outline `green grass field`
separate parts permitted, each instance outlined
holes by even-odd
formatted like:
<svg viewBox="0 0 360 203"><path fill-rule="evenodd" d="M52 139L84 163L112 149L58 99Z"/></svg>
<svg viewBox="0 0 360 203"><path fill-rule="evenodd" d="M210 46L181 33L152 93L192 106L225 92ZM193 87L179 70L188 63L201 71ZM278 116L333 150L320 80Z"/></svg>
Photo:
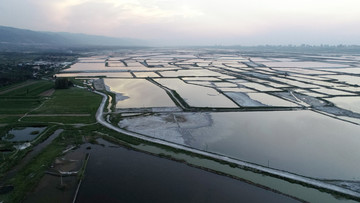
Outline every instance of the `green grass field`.
<svg viewBox="0 0 360 203"><path fill-rule="evenodd" d="M23 86L27 82L17 84L5 89L9 89L19 87L11 91L0 94L0 116L5 114L24 114L37 107L43 103L44 99L42 96L39 96L41 93L54 87L54 83L50 81L41 80L37 81L33 81L28 85ZM3 119L0 119L1 123Z"/></svg>
<svg viewBox="0 0 360 203"><path fill-rule="evenodd" d="M39 95L42 93L54 87L54 83L50 81L41 80L33 82L29 85L21 87L22 85L27 83L20 83L12 86L11 88L20 86L20 88L10 91L0 95L0 123L7 123L12 124L18 120L24 113L35 114L90 114L90 116L69 117L61 116L47 117L49 116L39 117L24 117L22 121L29 122L57 122L66 124L75 123L91 123L95 122L95 115L98 107L101 101L101 96L88 91L88 90L78 88L62 89L57 89L52 96L46 98ZM39 109L33 110L39 107Z"/></svg>
<svg viewBox="0 0 360 203"><path fill-rule="evenodd" d="M46 116L36 117L25 117L21 120L24 122L39 123L45 124L48 123L52 123L57 124L55 123L68 124L88 124L95 123L96 121L95 117L92 115L88 116L72 116L74 117L68 116L54 116L50 117Z"/></svg>
<svg viewBox="0 0 360 203"><path fill-rule="evenodd" d="M94 116L102 100L101 96L84 89L76 88L75 87L68 89L59 89L55 91L50 100L46 101L46 102L41 108L31 113L36 114L90 114Z"/></svg>
<svg viewBox="0 0 360 203"><path fill-rule="evenodd" d="M0 201L11 202L21 202L29 191L34 188L56 157L69 145L76 145L82 143L82 136L98 136L98 132L109 134L119 134L98 124L92 124L96 122L95 115L98 108L102 100L101 96L90 91L74 87L69 89L57 89L51 96L45 97L38 95L47 90L53 88L53 82L45 81L36 81L36 82L9 92L0 96L0 134L4 135L11 129L15 127L24 126L44 125L51 129L44 137L48 137L53 131L60 128L65 130L63 133L27 164L19 170L13 178L6 180L6 183L15 187L13 191L4 195L0 195ZM9 167L3 167L0 171L0 178L4 176L10 168L20 163L25 156L26 152L32 150L32 147L26 150L18 153L11 152L16 155L12 158L5 157L3 165ZM19 122L18 119L25 113L32 116L25 116ZM85 124L85 126L74 126L65 124ZM67 114L75 114L78 116L64 116ZM50 114L58 114L56 115L49 115Z"/></svg>
<svg viewBox="0 0 360 203"><path fill-rule="evenodd" d="M5 94L1 94L1 97L24 97L39 96L41 93L54 87L54 83L51 81L40 80L33 83L6 93Z"/></svg>
<svg viewBox="0 0 360 203"><path fill-rule="evenodd" d="M1 87L0 88L0 92L3 91L13 88L23 85L30 82L31 81L24 81L26 82L22 82L14 84Z"/></svg>

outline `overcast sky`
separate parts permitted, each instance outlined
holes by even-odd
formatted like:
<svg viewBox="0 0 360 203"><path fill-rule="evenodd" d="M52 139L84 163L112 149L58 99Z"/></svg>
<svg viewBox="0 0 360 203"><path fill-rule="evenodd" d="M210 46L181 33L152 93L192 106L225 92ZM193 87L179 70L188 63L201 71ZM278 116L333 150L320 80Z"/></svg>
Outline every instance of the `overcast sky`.
<svg viewBox="0 0 360 203"><path fill-rule="evenodd" d="M116 37L123 37L138 38L155 41L167 45L228 45L297 44L360 44L360 0L213 0L0 0L0 25L43 31L59 31L102 35Z"/></svg>

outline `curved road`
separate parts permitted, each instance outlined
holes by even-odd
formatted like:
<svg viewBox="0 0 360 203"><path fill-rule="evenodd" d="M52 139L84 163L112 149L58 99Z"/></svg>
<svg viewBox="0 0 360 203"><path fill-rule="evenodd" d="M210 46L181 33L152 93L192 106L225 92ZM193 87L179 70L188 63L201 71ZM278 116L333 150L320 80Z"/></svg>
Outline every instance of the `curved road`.
<svg viewBox="0 0 360 203"><path fill-rule="evenodd" d="M105 106L107 99L107 95L98 91L94 91L94 92L103 96L102 101L97 111L96 116L96 120L101 124L106 127L126 135L147 141L163 145L190 152L212 158L218 160L236 164L242 167L247 167L259 171L288 179L293 180L311 185L317 187L326 189L332 191L334 191L354 197L360 198L360 193L340 187L317 180L301 176L287 172L269 168L254 164L238 160L233 158L218 154L204 151L187 146L175 143L160 139L147 136L133 132L128 131L114 126L104 120L103 115L103 110Z"/></svg>

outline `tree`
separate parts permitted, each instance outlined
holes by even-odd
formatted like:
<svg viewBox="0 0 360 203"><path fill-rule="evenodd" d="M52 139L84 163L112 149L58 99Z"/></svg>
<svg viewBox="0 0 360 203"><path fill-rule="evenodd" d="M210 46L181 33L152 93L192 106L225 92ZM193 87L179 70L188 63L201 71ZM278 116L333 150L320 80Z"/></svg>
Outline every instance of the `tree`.
<svg viewBox="0 0 360 203"><path fill-rule="evenodd" d="M73 83L71 81L70 82L68 78L56 78L55 83L55 89L67 89L72 86L73 86Z"/></svg>

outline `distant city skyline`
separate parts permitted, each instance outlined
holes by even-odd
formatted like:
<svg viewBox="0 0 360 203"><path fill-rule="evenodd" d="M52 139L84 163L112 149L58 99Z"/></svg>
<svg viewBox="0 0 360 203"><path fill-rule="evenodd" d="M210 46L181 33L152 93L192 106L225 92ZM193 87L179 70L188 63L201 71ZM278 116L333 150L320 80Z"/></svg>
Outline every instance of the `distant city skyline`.
<svg viewBox="0 0 360 203"><path fill-rule="evenodd" d="M271 45L304 44L316 45L325 44L335 45L340 44L351 44L360 45L360 1L356 0L275 0L271 1L263 0L226 0L220 1L204 0L79 0L3 0L0 6L0 25L43 31L82 33L115 37L125 37L143 39L159 45L262 45L267 44Z"/></svg>

